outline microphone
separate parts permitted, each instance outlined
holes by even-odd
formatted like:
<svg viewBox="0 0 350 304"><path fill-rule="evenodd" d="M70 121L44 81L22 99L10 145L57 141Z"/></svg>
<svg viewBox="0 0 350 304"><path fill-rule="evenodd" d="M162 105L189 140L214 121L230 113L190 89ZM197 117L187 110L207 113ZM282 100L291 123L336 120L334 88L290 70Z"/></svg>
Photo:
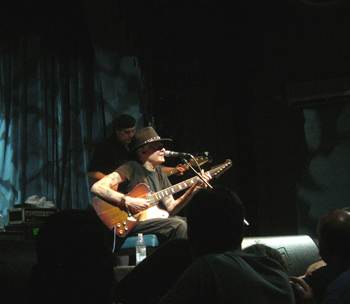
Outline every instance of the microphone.
<svg viewBox="0 0 350 304"><path fill-rule="evenodd" d="M164 157L180 157L191 156L191 154L182 152L178 152L170 151L166 150L165 152L164 150Z"/></svg>

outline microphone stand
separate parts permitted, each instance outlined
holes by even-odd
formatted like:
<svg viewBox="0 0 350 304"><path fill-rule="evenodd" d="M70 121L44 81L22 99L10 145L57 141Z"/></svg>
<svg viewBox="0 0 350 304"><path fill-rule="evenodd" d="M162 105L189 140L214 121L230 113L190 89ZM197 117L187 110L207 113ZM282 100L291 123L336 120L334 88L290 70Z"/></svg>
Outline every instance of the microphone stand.
<svg viewBox="0 0 350 304"><path fill-rule="evenodd" d="M184 158L182 158L182 161L186 163L198 177L202 180L204 184L210 188L213 188L203 177L201 173L200 174L201 170L201 169L197 161L194 156L190 154L190 157L196 162L198 167L200 170L200 172L198 172L194 169L192 165Z"/></svg>

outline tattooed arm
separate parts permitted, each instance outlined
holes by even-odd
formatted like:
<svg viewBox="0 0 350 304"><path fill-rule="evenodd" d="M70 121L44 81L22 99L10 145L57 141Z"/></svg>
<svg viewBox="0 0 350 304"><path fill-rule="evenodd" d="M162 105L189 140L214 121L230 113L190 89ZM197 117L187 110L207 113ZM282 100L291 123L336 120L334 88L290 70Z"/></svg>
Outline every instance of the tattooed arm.
<svg viewBox="0 0 350 304"><path fill-rule="evenodd" d="M133 198L125 195L113 189L117 189L119 184L126 181L126 177L122 176L116 172L113 172L103 178L92 185L91 192L113 204L118 206L124 204L137 210L143 210L149 207L149 201L141 198Z"/></svg>

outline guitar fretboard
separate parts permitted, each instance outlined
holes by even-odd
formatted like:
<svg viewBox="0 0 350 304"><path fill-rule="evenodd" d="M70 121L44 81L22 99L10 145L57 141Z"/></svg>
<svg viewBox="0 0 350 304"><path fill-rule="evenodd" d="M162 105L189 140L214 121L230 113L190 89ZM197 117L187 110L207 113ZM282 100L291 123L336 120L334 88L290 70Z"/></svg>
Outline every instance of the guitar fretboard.
<svg viewBox="0 0 350 304"><path fill-rule="evenodd" d="M150 205L152 206L156 204L157 202L166 197L176 193L189 187L197 182L199 178L198 177L194 177L192 178L165 189L152 194L147 195L147 199L151 200L150 201Z"/></svg>
<svg viewBox="0 0 350 304"><path fill-rule="evenodd" d="M170 176L174 174L179 172L179 170L175 168L165 173L167 175L165 176Z"/></svg>

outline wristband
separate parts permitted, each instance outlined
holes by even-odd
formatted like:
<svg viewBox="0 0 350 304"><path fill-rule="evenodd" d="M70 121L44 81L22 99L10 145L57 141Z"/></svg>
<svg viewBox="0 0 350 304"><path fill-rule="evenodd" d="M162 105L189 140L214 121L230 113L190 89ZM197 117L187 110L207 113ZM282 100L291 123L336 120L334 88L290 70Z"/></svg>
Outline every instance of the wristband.
<svg viewBox="0 0 350 304"><path fill-rule="evenodd" d="M125 203L125 199L126 201L125 196L123 196L120 202L120 203L124 205Z"/></svg>

